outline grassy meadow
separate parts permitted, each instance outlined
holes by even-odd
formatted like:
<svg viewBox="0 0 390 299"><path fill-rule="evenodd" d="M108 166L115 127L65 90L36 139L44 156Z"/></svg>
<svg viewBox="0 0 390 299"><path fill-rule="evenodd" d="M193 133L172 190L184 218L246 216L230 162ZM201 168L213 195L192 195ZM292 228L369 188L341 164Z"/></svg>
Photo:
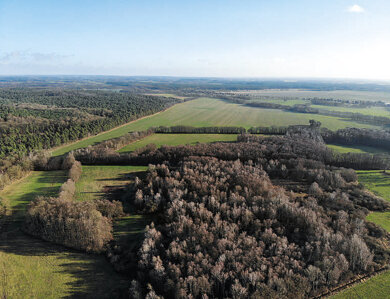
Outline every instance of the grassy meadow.
<svg viewBox="0 0 390 299"><path fill-rule="evenodd" d="M333 299L381 299L390 298L390 271L377 275L371 278L364 282L360 283L337 294L331 297Z"/></svg>
<svg viewBox="0 0 390 299"><path fill-rule="evenodd" d="M300 99L317 97L318 98L329 98L345 100L367 100L378 101L378 100L390 103L390 93L388 92L367 91L347 90L340 90L320 91L314 90L292 89L281 90L273 89L267 90L253 90L240 92L246 94L248 93L254 96L262 96L285 97L290 97Z"/></svg>
<svg viewBox="0 0 390 299"><path fill-rule="evenodd" d="M82 166L82 174L79 180L76 184L76 191L75 198L78 200L92 200L106 196L106 192L112 189L124 186L130 183L132 179L131 173L135 173L148 170L146 166L113 166Z"/></svg>
<svg viewBox="0 0 390 299"><path fill-rule="evenodd" d="M388 151L373 147L368 146L352 145L344 146L346 145L331 144L327 144L327 148L328 147L337 152L342 153L361 153L380 154L384 154L388 153Z"/></svg>
<svg viewBox="0 0 390 299"><path fill-rule="evenodd" d="M110 298L117 287L125 286L126 279L117 274L103 256L83 253L52 244L29 236L20 231L21 221L28 203L37 196L57 196L60 186L66 179L66 171L54 171L48 172L36 171L23 179L7 187L0 193L0 197L5 199L12 212L11 219L6 231L0 235L0 297L5 298L58 298L69 297L92 298Z"/></svg>
<svg viewBox="0 0 390 299"><path fill-rule="evenodd" d="M307 124L311 118L321 122L323 126L333 130L348 127L376 127L370 125L357 123L346 119L319 115L288 112L274 109L266 109L250 107L231 103L217 99L203 98L198 99L178 104L165 111L127 124L107 132L58 148L53 151L53 155L60 155L75 149L89 146L111 138L119 137L131 131L144 130L154 126L168 126L181 125L196 126L200 127L205 126L241 126L247 128L254 126L283 126L301 124Z"/></svg>
<svg viewBox="0 0 390 299"><path fill-rule="evenodd" d="M161 147L163 145L168 145L173 146L187 144L205 143L209 143L219 141L237 141L237 135L233 134L154 134L142 139L134 142L126 146L119 150L119 152L130 152L143 147L149 144L154 144L158 147Z"/></svg>
<svg viewBox="0 0 390 299"><path fill-rule="evenodd" d="M363 183L369 190L388 201L390 201L390 174L385 174L381 171L358 171L359 182ZM390 233L390 212L374 212L367 215L367 220L371 221L379 225L385 229Z"/></svg>

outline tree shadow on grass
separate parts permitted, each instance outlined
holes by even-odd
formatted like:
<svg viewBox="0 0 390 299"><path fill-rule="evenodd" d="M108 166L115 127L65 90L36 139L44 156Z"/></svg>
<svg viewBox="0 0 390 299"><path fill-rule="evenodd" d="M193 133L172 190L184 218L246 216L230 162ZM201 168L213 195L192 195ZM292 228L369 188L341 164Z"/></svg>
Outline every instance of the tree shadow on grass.
<svg viewBox="0 0 390 299"><path fill-rule="evenodd" d="M68 296L65 298L119 298L126 297L129 279L115 272L112 267L103 255L90 254L56 245L28 235L23 233L21 229L23 225L25 211L29 202L39 195L50 196L55 196L58 194L59 184L65 181L66 177L53 172L37 179L38 183L52 183L52 186L37 188L20 196L17 200L19 202L12 207L13 212L9 219L9 223L0 233L0 251L6 253L18 256L41 258L43 266L42 271L48 276L61 273L66 277L71 277L71 282L66 283ZM29 271L21 265L21 271ZM31 289L31 295L32 297L36 290ZM20 286L20 288L25 289L27 285L27 281L25 286ZM48 292L53 292L49 289L50 282L48 282Z"/></svg>
<svg viewBox="0 0 390 299"><path fill-rule="evenodd" d="M8 233L7 237L0 242L0 251L17 255L29 257L41 257L43 262L46 262L49 269L52 268L54 273L62 273L67 276L71 276L73 281L66 283L69 295L67 298L121 298L121 294L126 294L129 279L116 273L103 255L90 254L71 249L35 238L26 234L19 230L15 230Z"/></svg>

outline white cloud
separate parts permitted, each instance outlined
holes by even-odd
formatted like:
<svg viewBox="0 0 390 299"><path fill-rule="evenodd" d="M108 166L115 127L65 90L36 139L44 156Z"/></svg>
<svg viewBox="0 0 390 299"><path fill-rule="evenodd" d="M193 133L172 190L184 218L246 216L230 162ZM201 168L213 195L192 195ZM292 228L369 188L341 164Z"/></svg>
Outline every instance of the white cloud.
<svg viewBox="0 0 390 299"><path fill-rule="evenodd" d="M356 4L354 5L353 5L349 7L348 6L348 11L352 13L363 13L365 11L364 8Z"/></svg>

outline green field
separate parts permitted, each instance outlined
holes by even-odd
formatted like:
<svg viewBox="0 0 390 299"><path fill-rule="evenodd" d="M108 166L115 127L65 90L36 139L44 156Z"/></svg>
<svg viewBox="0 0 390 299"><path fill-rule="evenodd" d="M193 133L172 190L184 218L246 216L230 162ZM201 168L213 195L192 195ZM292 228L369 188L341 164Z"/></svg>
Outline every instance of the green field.
<svg viewBox="0 0 390 299"><path fill-rule="evenodd" d="M328 98L346 100L382 101L390 103L390 93L388 92L365 91L345 90L321 91L310 90L294 89L279 90L275 89L271 89L267 90L253 90L240 92L246 94L248 93L254 96L269 96L280 97L305 98Z"/></svg>
<svg viewBox="0 0 390 299"><path fill-rule="evenodd" d="M306 114L289 112L273 109L268 109L256 108L235 104L220 100L207 98L200 98L198 99L175 105L172 108L160 113L139 120L102 134L88 138L83 140L57 149L53 151L53 155L60 155L75 149L89 146L102 141L120 136L132 131L144 130L154 126L171 126L175 125L202 126L241 126L247 128L254 126L283 126L301 124L308 124L310 119L315 119L322 122L323 126L333 130L348 127L376 127L365 124L361 124L344 119L313 114Z"/></svg>
<svg viewBox="0 0 390 299"><path fill-rule="evenodd" d="M390 298L390 271L377 275L362 283L360 283L337 294L331 297L333 299L383 299Z"/></svg>
<svg viewBox="0 0 390 299"><path fill-rule="evenodd" d="M185 144L207 143L219 141L237 141L237 135L233 134L154 134L140 140L134 142L126 146L119 150L119 152L130 152L145 146L149 144L154 144L158 147L164 145L168 145L173 146Z"/></svg>
<svg viewBox="0 0 390 299"><path fill-rule="evenodd" d="M365 108L345 107L330 106L320 105L311 105L312 108L342 112L347 112L358 113L366 115L379 116L390 117L390 111L383 107L373 107Z"/></svg>
<svg viewBox="0 0 390 299"><path fill-rule="evenodd" d="M37 196L43 195L48 196L56 196L60 187L67 178L65 171L53 171L49 172L37 171L33 171L30 175L0 191L0 196L5 202L8 208L12 210L14 220L18 220L23 216L29 202Z"/></svg>
<svg viewBox="0 0 390 299"><path fill-rule="evenodd" d="M357 171L358 177L360 182L367 188L371 191L379 196L383 197L385 200L390 201L390 174L384 174L383 171L373 170L371 171Z"/></svg>
<svg viewBox="0 0 390 299"><path fill-rule="evenodd" d="M111 188L120 187L130 183L132 179L130 173L134 173L147 170L147 166L82 166L82 174L79 180L76 184L76 194L75 196L77 200L90 200L100 198L105 195L105 190L109 190Z"/></svg>
<svg viewBox="0 0 390 299"><path fill-rule="evenodd" d="M369 190L388 201L390 201L390 174L385 174L381 171L358 171L359 182L363 183ZM371 213L367 216L367 220L371 221L379 225L385 229L390 233L390 211L388 212L375 212Z"/></svg>
<svg viewBox="0 0 390 299"><path fill-rule="evenodd" d="M38 195L49 196L57 196L60 185L66 180L65 171L54 171L52 172L33 172L27 177L3 190L0 195L8 204L14 213L6 230L0 237L0 297L5 298L56 298L69 297L92 298L109 298L114 290L125 285L128 281L114 272L111 266L103 256L87 254L57 246L26 235L20 231L21 220L28 202Z"/></svg>
<svg viewBox="0 0 390 299"><path fill-rule="evenodd" d="M350 145L349 146L334 144L327 144L327 148L328 147L340 153L361 153L380 154L384 154L389 153L388 151L373 147L368 146Z"/></svg>

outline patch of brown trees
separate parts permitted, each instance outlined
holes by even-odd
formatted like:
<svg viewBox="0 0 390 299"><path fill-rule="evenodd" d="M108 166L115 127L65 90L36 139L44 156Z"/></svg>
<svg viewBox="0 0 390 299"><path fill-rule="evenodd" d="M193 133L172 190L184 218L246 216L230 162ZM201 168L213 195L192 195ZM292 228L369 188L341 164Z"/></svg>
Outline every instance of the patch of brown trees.
<svg viewBox="0 0 390 299"><path fill-rule="evenodd" d="M359 190L356 184L356 175L352 170L340 169L328 169L318 162L302 159L285 165L286 172L274 171L281 163L269 160L260 165L252 162L226 161L209 157L189 157L175 166L167 162L151 168L145 180L136 180L129 198L140 211L160 215L156 223L148 226L138 253L138 279L131 283L131 297L138 298L162 296L166 298L304 298L318 294L325 289L335 286L356 274L372 271L388 262L388 249L371 241L374 229L366 224L364 220L367 210L350 190ZM302 196L273 184L269 176L273 171L272 178L295 179L295 184L305 188L307 195ZM369 202L380 202L385 209L389 207L383 200L375 198L365 199ZM342 205L337 209L338 201L348 205L350 213L345 212ZM297 177L292 169L306 173ZM314 182L308 185L307 180L312 176Z"/></svg>
<svg viewBox="0 0 390 299"><path fill-rule="evenodd" d="M32 201L28 208L26 215L24 229L27 233L51 242L64 245L68 247L94 252L102 252L109 241L113 239L112 232L112 218L121 215L123 211L121 203L116 201L112 202L104 199L100 199L92 201L75 201L75 184L80 177L82 170L81 163L75 160L73 154L69 154L62 160L62 169L68 169L68 179L61 187L57 198L51 198L39 197Z"/></svg>

